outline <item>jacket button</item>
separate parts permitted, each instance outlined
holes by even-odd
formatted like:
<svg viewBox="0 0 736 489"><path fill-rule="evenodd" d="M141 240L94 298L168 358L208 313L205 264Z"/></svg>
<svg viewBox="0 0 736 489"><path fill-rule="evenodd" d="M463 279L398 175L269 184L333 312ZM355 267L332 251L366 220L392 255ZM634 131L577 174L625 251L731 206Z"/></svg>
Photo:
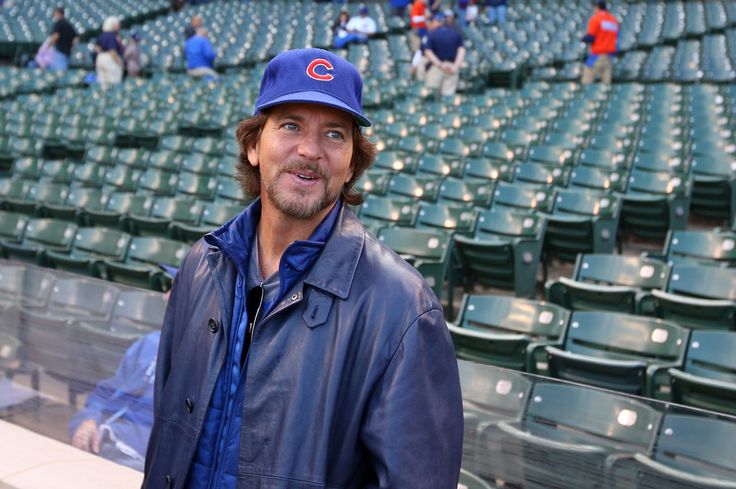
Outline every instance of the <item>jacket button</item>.
<svg viewBox="0 0 736 489"><path fill-rule="evenodd" d="M216 320L213 318L209 318L208 323L208 327L211 333L217 333L219 327Z"/></svg>
<svg viewBox="0 0 736 489"><path fill-rule="evenodd" d="M174 483L173 478L169 475L167 474L165 478L167 487L168 489L172 489L174 487Z"/></svg>
<svg viewBox="0 0 736 489"><path fill-rule="evenodd" d="M188 413L192 413L193 409L193 403L191 399L189 398L187 398L185 402L186 409Z"/></svg>

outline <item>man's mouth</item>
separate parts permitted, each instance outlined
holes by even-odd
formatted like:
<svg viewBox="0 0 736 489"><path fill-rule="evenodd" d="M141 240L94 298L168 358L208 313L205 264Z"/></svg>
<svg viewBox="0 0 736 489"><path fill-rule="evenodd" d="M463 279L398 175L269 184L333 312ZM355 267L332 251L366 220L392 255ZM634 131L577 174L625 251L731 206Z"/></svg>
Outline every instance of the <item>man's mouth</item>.
<svg viewBox="0 0 736 489"><path fill-rule="evenodd" d="M299 178L299 179L307 181L311 181L316 179L316 177L314 176L299 172L292 172L292 174L293 174Z"/></svg>

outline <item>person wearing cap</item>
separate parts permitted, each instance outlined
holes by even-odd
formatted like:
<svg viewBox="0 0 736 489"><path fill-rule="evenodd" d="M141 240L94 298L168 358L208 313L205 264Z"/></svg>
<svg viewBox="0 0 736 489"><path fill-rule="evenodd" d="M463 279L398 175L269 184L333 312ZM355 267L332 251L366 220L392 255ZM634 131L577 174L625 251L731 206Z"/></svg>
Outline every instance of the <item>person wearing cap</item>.
<svg viewBox="0 0 736 489"><path fill-rule="evenodd" d="M121 27L120 22L116 17L111 16L104 19L101 33L97 38L95 45L96 56L95 61L96 77L98 82L104 87L120 83L122 81L124 65L123 66L124 46L119 33Z"/></svg>
<svg viewBox="0 0 736 489"><path fill-rule="evenodd" d="M428 34L432 32L438 28L444 23L440 16L435 16L427 23L427 33L422 39L420 48L415 53L412 59L412 65L411 72L417 80L424 81L426 78L427 66L429 62L428 58L425 56L424 52L427 48Z"/></svg>
<svg viewBox="0 0 736 489"><path fill-rule="evenodd" d="M155 418L145 464L144 488L379 488L449 489L457 486L462 452L463 415L457 363L440 304L421 274L365 230L350 208L364 201L355 184L374 160L375 148L360 131L371 124L362 109L362 80L356 68L336 54L319 49L297 49L278 54L265 68L253 117L241 122L235 134L241 150L235 173L246 196L259 197L240 214L195 243L176 274L162 330L155 385Z"/></svg>
<svg viewBox="0 0 736 489"><path fill-rule="evenodd" d="M336 37L334 41L334 48L341 49L351 42L364 43L377 32L377 27L375 21L368 15L369 11L366 6L361 6L359 10L359 15L351 17L345 28L346 32L346 36Z"/></svg>
<svg viewBox="0 0 736 489"><path fill-rule="evenodd" d="M459 74L465 55L465 49L462 34L457 30L443 23L440 27L429 33L424 54L429 59L430 65L425 78L425 86L430 89L436 91L438 95L447 96L455 94L459 80ZM444 23L444 16L436 13L435 18Z"/></svg>
<svg viewBox="0 0 736 489"><path fill-rule="evenodd" d="M586 58L581 83L589 84L599 77L604 84L610 84L612 80L613 64L612 58L617 51L619 24L616 18L608 11L606 2L602 0L593 3L595 9L594 13L589 20L586 34L581 41L590 44L590 55Z"/></svg>

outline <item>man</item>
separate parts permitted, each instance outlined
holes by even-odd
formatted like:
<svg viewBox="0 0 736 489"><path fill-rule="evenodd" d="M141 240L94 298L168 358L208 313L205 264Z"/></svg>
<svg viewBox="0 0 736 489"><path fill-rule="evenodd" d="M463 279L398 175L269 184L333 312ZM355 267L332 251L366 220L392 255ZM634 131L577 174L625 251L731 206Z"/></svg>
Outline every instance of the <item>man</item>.
<svg viewBox="0 0 736 489"><path fill-rule="evenodd" d="M429 89L437 91L437 95L448 96L455 94L459 80L459 74L465 55L465 49L462 35L455 29L444 24L429 33L424 54L431 63L426 75L425 84ZM435 18L440 22L444 22L443 14L436 14Z"/></svg>
<svg viewBox="0 0 736 489"><path fill-rule="evenodd" d="M462 408L456 360L438 301L418 272L366 231L347 206L360 204L363 196L353 187L375 157L375 147L361 134L359 126L371 125L361 108L362 81L356 69L338 55L319 49L301 49L281 53L266 65L254 117L242 122L236 132L241 151L236 173L245 193L261 197L236 217L195 244L176 275L163 326L155 386L155 420L147 455L144 488L260 488L279 489L303 487L448 489L457 485L462 445Z"/></svg>
<svg viewBox="0 0 736 489"><path fill-rule="evenodd" d="M49 39L49 43L54 49L54 61L48 68L55 70L62 71L68 68L69 59L73 45L78 41L77 33L71 24L65 17L65 11L63 7L56 7L52 13L53 24Z"/></svg>
<svg viewBox="0 0 736 489"><path fill-rule="evenodd" d="M189 39L195 35L198 29L202 27L202 17L198 15L193 15L190 20L190 24L185 28L185 39Z"/></svg>
<svg viewBox="0 0 736 489"><path fill-rule="evenodd" d="M365 6L360 7L358 16L353 16L348 22L346 27L347 35L337 38L334 43L334 47L340 49L352 42L365 43L372 36L376 33L377 29L376 23L368 14L368 8Z"/></svg>
<svg viewBox="0 0 736 489"><path fill-rule="evenodd" d="M73 418L70 424L71 443L75 447L98 454L103 457L133 468L142 472L144 465L144 458L153 419L153 387L160 332L156 331L145 336L133 344L126 352L118 367L114 376L98 383L95 389L88 397L84 407Z"/></svg>
<svg viewBox="0 0 736 489"><path fill-rule="evenodd" d="M218 74L213 68L216 54L207 36L208 32L204 27L199 27L194 35L185 42L185 53L187 64L187 73L191 76L197 78L206 77L217 78Z"/></svg>
<svg viewBox="0 0 736 489"><path fill-rule="evenodd" d="M422 39L420 48L416 51L412 61L412 73L416 78L418 80L423 81L426 79L427 65L430 62L424 53L427 48L428 37L426 34ZM435 16L427 23L427 34L432 32L442 25L442 20L441 16Z"/></svg>
<svg viewBox="0 0 736 489"><path fill-rule="evenodd" d="M410 24L412 31L412 35L411 42L413 51L417 51L420 47L422 38L427 34L427 7L424 0L415 0L411 7L410 16Z"/></svg>
<svg viewBox="0 0 736 489"><path fill-rule="evenodd" d="M613 65L612 59L617 50L619 26L618 21L607 9L606 1L600 0L595 4L595 11L589 21L586 35L582 38L583 42L591 44L590 53L583 69L582 84L589 84L599 77L604 84L610 84L612 80Z"/></svg>

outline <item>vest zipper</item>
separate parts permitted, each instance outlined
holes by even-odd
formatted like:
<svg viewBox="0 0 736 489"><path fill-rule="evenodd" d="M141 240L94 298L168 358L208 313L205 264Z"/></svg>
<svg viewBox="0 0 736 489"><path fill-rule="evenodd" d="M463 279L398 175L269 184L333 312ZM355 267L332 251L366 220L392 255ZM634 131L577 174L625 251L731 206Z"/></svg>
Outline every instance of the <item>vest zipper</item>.
<svg viewBox="0 0 736 489"><path fill-rule="evenodd" d="M243 369L248 351L253 339L254 331L261 312L262 311L264 295L264 288L262 284L250 290L246 301L248 312L252 311L253 304L257 304L252 315L248 314L249 321L241 354L240 364L241 370Z"/></svg>

